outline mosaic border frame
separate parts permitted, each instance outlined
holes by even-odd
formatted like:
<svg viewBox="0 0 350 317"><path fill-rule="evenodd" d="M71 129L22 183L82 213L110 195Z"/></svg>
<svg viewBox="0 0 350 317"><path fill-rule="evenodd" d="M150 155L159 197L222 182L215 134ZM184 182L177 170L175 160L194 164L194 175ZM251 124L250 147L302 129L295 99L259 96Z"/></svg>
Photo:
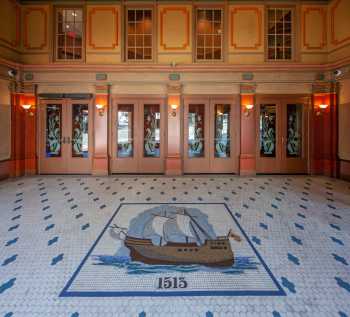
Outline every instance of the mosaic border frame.
<svg viewBox="0 0 350 317"><path fill-rule="evenodd" d="M198 203L199 202L194 203L188 202L184 203L174 202L159 203L155 202L149 202L145 203L141 202L133 203L121 203L101 232L77 268L60 293L58 297L140 297L158 297L191 296L286 296L285 292L255 247L226 203L222 202L214 203L215 202L208 203L204 202ZM245 238L277 288L275 291L251 291L247 290L219 291L210 290L206 291L173 291L169 292L151 291L69 291L69 289L82 268L114 219L123 205L165 205L167 204L182 205L224 205L227 211Z"/></svg>

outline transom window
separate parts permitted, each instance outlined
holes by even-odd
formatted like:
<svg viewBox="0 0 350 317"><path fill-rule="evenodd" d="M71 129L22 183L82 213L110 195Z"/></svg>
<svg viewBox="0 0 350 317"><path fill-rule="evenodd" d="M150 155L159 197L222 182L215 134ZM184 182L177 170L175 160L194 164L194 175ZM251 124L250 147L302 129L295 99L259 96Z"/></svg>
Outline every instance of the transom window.
<svg viewBox="0 0 350 317"><path fill-rule="evenodd" d="M292 31L293 26L292 19L292 8L269 8L268 11L268 60L292 60L292 47L293 35Z"/></svg>
<svg viewBox="0 0 350 317"><path fill-rule="evenodd" d="M222 45L223 27L222 22L223 18L222 9L197 9L196 20L196 59L205 61L206 60L222 60Z"/></svg>
<svg viewBox="0 0 350 317"><path fill-rule="evenodd" d="M80 8L58 8L56 12L56 60L81 60L83 56L83 10Z"/></svg>
<svg viewBox="0 0 350 317"><path fill-rule="evenodd" d="M128 9L127 12L127 60L152 60L153 33L152 10L150 9Z"/></svg>

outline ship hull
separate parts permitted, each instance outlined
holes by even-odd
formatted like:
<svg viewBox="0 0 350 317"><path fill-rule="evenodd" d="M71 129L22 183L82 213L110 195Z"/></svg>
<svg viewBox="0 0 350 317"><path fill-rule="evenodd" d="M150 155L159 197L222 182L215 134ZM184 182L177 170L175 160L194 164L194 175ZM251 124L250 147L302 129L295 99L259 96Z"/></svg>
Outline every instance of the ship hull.
<svg viewBox="0 0 350 317"><path fill-rule="evenodd" d="M160 264L173 265L190 265L195 264L213 267L231 267L234 263L234 257L229 240L228 239L208 240L200 247L193 243L169 243L163 246L153 245L151 240L145 239L139 239L131 237L127 237L125 241L125 246L129 248L130 254L132 260L154 265Z"/></svg>

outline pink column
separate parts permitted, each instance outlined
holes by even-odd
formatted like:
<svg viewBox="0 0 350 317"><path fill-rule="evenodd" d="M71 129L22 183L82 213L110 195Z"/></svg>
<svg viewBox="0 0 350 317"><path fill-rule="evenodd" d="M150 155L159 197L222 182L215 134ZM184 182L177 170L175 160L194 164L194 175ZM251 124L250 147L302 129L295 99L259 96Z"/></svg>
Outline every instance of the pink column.
<svg viewBox="0 0 350 317"><path fill-rule="evenodd" d="M181 153L181 112L181 84L170 84L168 87L168 95L167 110L166 112L168 117L167 134L167 155L165 161L165 174L170 176L171 175L181 175L183 171Z"/></svg>
<svg viewBox="0 0 350 317"><path fill-rule="evenodd" d="M241 142L240 165L240 175L256 175L256 131L255 100L255 85L241 85L241 113L240 117L241 123ZM252 109L248 110L246 105L255 105Z"/></svg>
<svg viewBox="0 0 350 317"><path fill-rule="evenodd" d="M108 175L109 171L108 156L108 117L109 95L109 86L97 86L95 98L93 106L94 118L94 147L93 160L92 175ZM104 109L97 109L96 105L101 105Z"/></svg>

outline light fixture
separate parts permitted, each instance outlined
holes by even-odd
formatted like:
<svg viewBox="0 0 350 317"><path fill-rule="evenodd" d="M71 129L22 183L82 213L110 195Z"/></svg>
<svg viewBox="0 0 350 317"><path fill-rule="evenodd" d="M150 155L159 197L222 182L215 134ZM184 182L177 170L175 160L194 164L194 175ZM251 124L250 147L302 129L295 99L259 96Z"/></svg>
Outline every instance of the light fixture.
<svg viewBox="0 0 350 317"><path fill-rule="evenodd" d="M252 111L252 110L254 107L254 105L252 104L246 104L245 107L244 115L248 117Z"/></svg>
<svg viewBox="0 0 350 317"><path fill-rule="evenodd" d="M316 114L318 116L319 116L327 109L329 105L327 104L320 104L319 106L318 104L318 108Z"/></svg>
<svg viewBox="0 0 350 317"><path fill-rule="evenodd" d="M172 110L172 113L171 113L174 118L176 115L176 111L178 107L178 105L176 104L171 104L170 106Z"/></svg>
<svg viewBox="0 0 350 317"><path fill-rule="evenodd" d="M105 106L102 104L96 104L96 108L98 111L100 116L103 116L104 114Z"/></svg>
<svg viewBox="0 0 350 317"><path fill-rule="evenodd" d="M27 113L31 116L32 116L34 115L32 111L29 110L33 107L32 106L31 104L23 104L21 105L22 107L25 111Z"/></svg>

